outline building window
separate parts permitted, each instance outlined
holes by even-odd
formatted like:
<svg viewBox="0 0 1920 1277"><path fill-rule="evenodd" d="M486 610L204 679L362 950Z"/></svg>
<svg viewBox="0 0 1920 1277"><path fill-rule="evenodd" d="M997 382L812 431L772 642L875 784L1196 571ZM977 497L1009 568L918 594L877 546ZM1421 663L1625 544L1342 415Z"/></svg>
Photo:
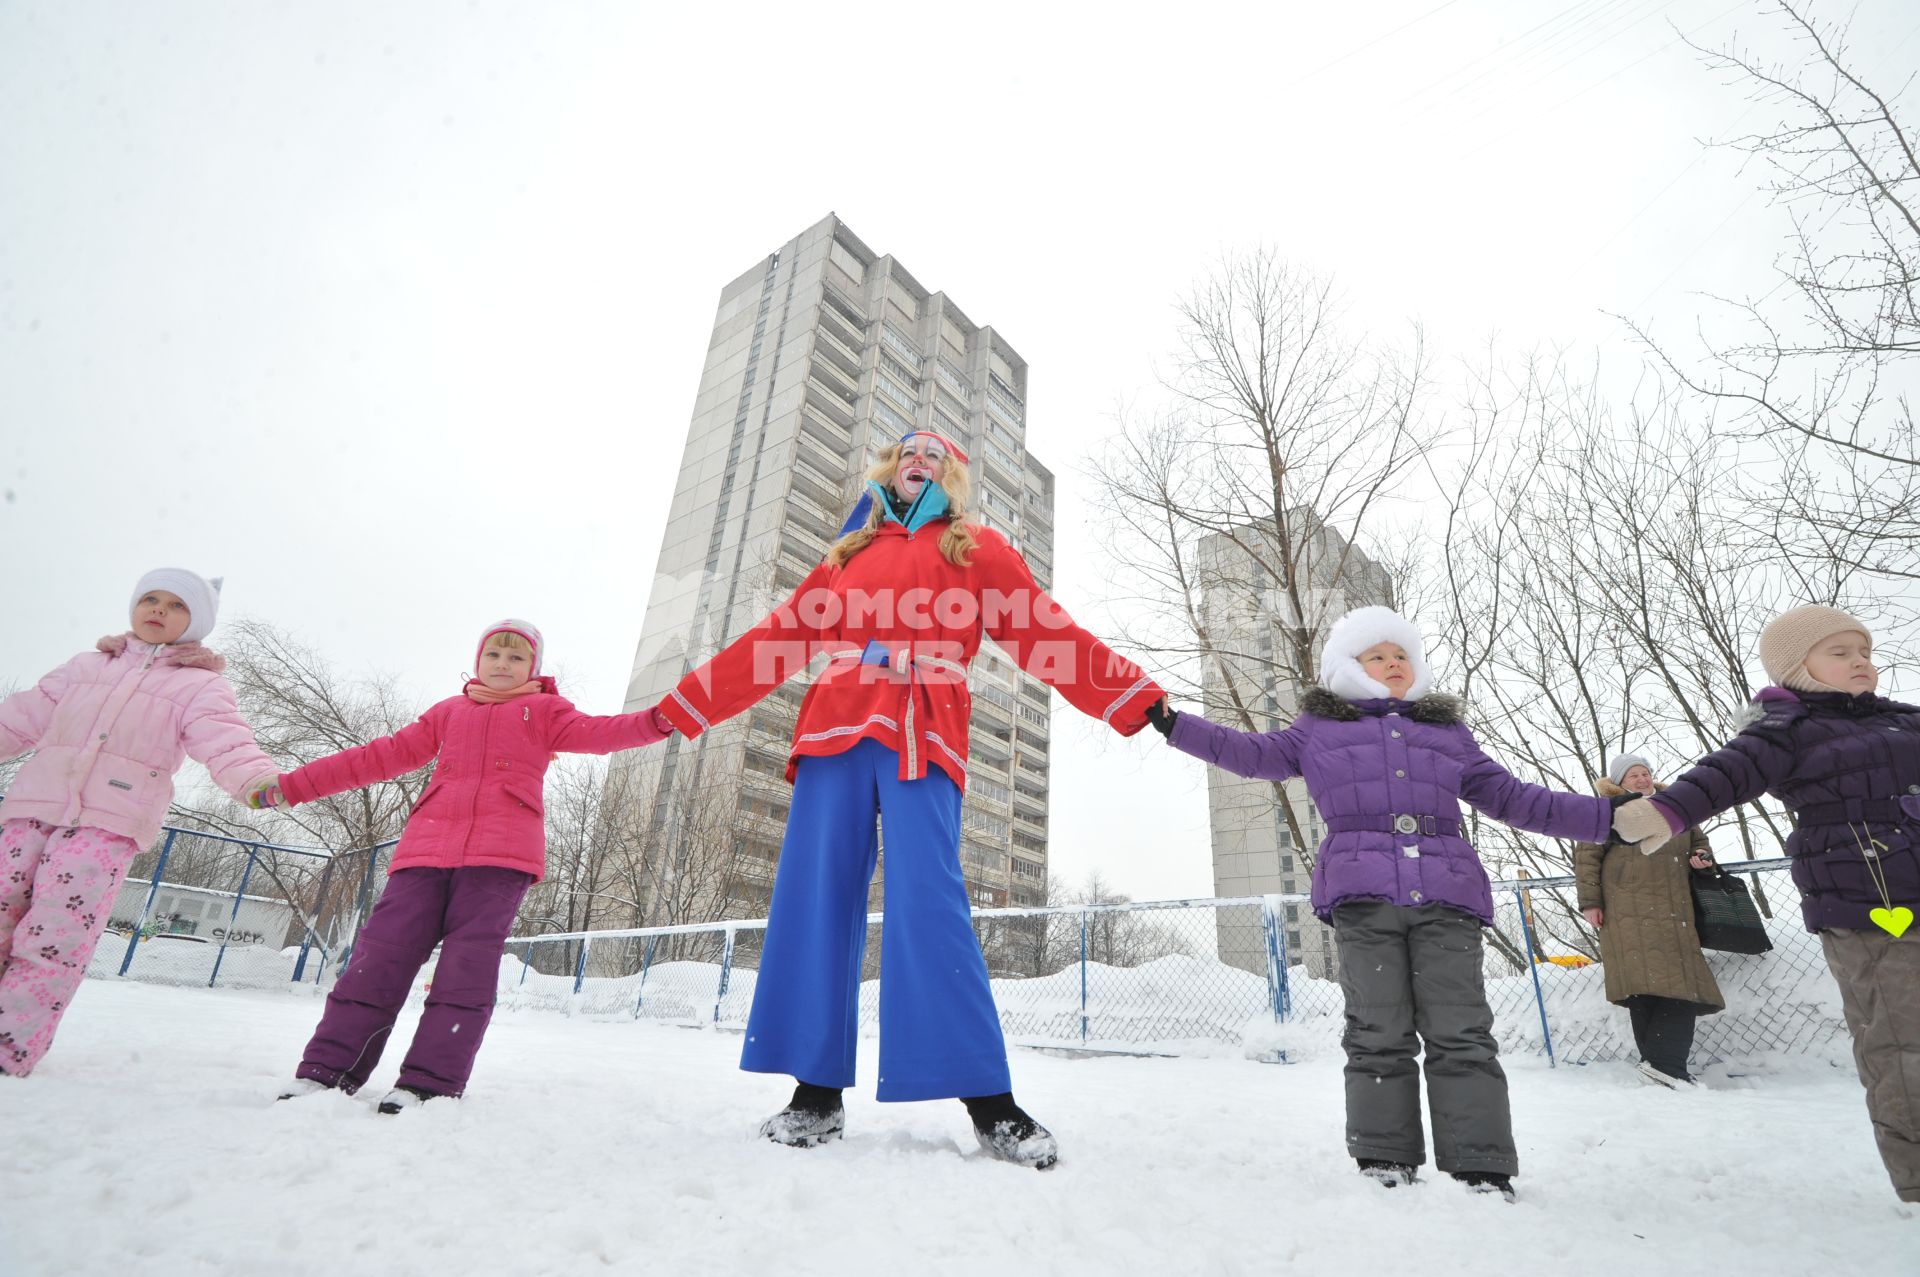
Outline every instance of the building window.
<svg viewBox="0 0 1920 1277"><path fill-rule="evenodd" d="M915 430L914 423L881 401L875 400L873 404L873 415L896 432L895 438Z"/></svg>

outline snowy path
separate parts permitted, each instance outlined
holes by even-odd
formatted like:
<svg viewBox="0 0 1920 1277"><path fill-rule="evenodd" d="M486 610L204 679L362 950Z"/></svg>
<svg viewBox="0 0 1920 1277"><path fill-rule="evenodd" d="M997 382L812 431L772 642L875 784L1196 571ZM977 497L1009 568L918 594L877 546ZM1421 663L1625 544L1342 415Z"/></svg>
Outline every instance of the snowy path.
<svg viewBox="0 0 1920 1277"><path fill-rule="evenodd" d="M468 1098L384 1120L370 1108L399 1063L396 1047L361 1101L330 1095L273 1105L321 1005L311 994L192 990L89 980L52 1053L30 1081L0 1077L0 1275L274 1273L278 1277L409 1274L737 1273L1270 1273L1289 1263L1316 1274L1385 1271L1555 1274L1901 1272L1920 1226L1896 1205L1872 1146L1859 1086L1850 1071L1806 1061L1686 1097L1643 1087L1622 1064L1550 1071L1541 1060L1510 1061L1523 1170L1520 1203L1472 1197L1448 1181L1388 1192L1358 1178L1342 1154L1339 1060L1324 1056L1286 1067L1243 1061L1014 1056L1017 1095L1062 1137L1062 1166L1039 1175L981 1157L958 1104L876 1105L868 1092L850 1095L848 1140L810 1153L758 1143L753 1126L785 1099L781 1081L738 1073L736 1035L521 1012L498 1017Z"/></svg>

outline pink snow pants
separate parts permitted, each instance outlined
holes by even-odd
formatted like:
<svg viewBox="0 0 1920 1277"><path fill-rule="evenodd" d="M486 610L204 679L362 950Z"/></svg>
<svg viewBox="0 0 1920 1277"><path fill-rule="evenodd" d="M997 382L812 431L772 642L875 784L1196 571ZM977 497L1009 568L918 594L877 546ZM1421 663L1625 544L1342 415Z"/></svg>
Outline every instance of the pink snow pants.
<svg viewBox="0 0 1920 1277"><path fill-rule="evenodd" d="M132 839L90 827L62 828L23 818L0 823L0 1072L25 1077L49 1049L61 1017L71 1004L105 925L120 883L139 849Z"/></svg>

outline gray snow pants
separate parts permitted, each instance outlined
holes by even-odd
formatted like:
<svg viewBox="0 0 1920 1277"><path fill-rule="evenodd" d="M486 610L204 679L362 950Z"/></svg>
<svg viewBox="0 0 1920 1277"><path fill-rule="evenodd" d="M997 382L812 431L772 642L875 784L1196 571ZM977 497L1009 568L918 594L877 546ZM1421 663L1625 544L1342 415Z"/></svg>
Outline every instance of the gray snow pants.
<svg viewBox="0 0 1920 1277"><path fill-rule="evenodd" d="M1853 1040L1853 1050L1879 1152L1900 1201L1920 1202L1920 927L1897 938L1878 930L1830 930L1820 933L1824 952L1841 992L1844 1015Z"/></svg>
<svg viewBox="0 0 1920 1277"><path fill-rule="evenodd" d="M1414 1165L1425 1163L1417 1056L1423 1042L1436 1165L1444 1172L1518 1172L1507 1084L1499 1061L1483 982L1481 925L1476 918L1444 906L1402 907L1375 900L1341 904L1333 913L1346 1015L1345 1054L1346 1139L1350 1156Z"/></svg>

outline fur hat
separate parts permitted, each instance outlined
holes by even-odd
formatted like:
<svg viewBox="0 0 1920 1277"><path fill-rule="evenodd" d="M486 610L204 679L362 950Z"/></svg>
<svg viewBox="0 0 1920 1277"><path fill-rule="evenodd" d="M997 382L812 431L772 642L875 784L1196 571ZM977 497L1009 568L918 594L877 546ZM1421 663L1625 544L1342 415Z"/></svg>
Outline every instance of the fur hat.
<svg viewBox="0 0 1920 1277"><path fill-rule="evenodd" d="M223 578L206 579L184 568L161 568L149 572L139 579L129 605L130 611L149 591L162 590L175 594L182 600L189 612L189 624L175 643L194 642L205 638L216 625Z"/></svg>
<svg viewBox="0 0 1920 1277"><path fill-rule="evenodd" d="M1368 606L1349 611L1331 626L1321 653L1320 680L1327 689L1348 700L1387 699L1394 693L1365 672L1357 657L1381 642L1394 642L1406 651L1414 678L1401 699L1418 700L1430 689L1431 681L1422 638L1416 627L1387 606Z"/></svg>
<svg viewBox="0 0 1920 1277"><path fill-rule="evenodd" d="M544 641L540 631L529 622L515 618L508 618L497 622L485 629L476 648L475 661L476 669L490 637L502 633L514 633L527 640L532 645L533 653L530 677L540 678L544 651Z"/></svg>
<svg viewBox="0 0 1920 1277"><path fill-rule="evenodd" d="M1804 666L1805 659L1816 645L1832 635L1855 630L1871 640L1871 634L1866 625L1845 611L1824 605L1805 605L1785 611L1768 623L1760 635L1759 648L1761 662L1768 677L1777 685L1801 691L1840 691L1812 678Z"/></svg>
<svg viewBox="0 0 1920 1277"><path fill-rule="evenodd" d="M1651 774L1651 765L1645 757L1636 754L1624 753L1613 758L1608 765L1606 775L1615 785L1623 785L1625 773L1635 766L1646 767Z"/></svg>

